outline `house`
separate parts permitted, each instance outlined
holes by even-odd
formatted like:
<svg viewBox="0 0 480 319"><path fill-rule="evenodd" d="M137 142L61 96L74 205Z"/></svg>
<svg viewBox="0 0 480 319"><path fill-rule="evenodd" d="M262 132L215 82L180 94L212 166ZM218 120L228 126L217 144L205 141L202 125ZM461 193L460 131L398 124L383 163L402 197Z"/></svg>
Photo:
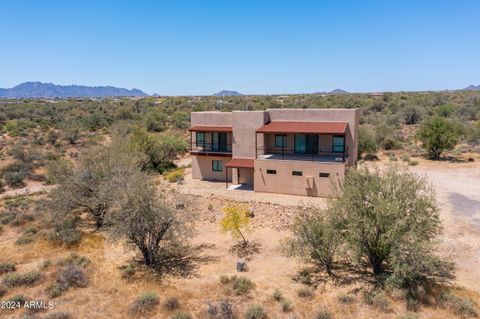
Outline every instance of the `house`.
<svg viewBox="0 0 480 319"><path fill-rule="evenodd" d="M268 109L264 111L200 112L191 112L190 145L190 153L192 157L192 177L196 179L222 181L227 184L242 185L257 192L264 192L329 197L334 196L333 185L338 185L343 180L347 169L357 164L358 150L358 141L359 109Z"/></svg>

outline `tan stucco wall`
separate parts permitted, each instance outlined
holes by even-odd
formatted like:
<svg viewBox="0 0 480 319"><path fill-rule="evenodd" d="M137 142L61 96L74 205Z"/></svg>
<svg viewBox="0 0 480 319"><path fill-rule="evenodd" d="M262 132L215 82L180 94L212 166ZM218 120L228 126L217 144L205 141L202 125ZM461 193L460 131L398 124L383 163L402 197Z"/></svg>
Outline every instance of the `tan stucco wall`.
<svg viewBox="0 0 480 319"><path fill-rule="evenodd" d="M233 142L232 149L234 159L235 158L255 158L255 144L256 130L263 126L266 121L266 115L264 111L232 111ZM257 147L261 147L263 143L263 139L261 137L261 133L257 137Z"/></svg>
<svg viewBox="0 0 480 319"><path fill-rule="evenodd" d="M191 112L191 126L202 125L221 125L232 126L232 112L226 112L210 111L208 112Z"/></svg>
<svg viewBox="0 0 480 319"><path fill-rule="evenodd" d="M229 172L232 176L232 184L245 184L253 187L254 183L254 170L251 168L231 168L231 174L229 170Z"/></svg>
<svg viewBox="0 0 480 319"><path fill-rule="evenodd" d="M335 195L332 189L332 182L336 183L343 181L345 174L345 164L341 163L326 163L302 161L270 160L255 160L254 181L254 190L260 192L291 194L310 196L331 197ZM319 178L319 172L326 173L330 173L330 178ZM294 171L302 171L303 176L293 176L291 172ZM276 170L276 175L266 174L267 169L271 169ZM307 187L307 177L313 181L310 188Z"/></svg>
<svg viewBox="0 0 480 319"><path fill-rule="evenodd" d="M205 156L192 156L192 178L199 179L225 181L225 171L226 169L225 164L232 159L229 157ZM212 160L221 160L223 165L222 166L222 172L214 172L212 169ZM231 175L229 170L229 181L231 181Z"/></svg>
<svg viewBox="0 0 480 319"><path fill-rule="evenodd" d="M346 134L345 145L348 146L349 153L348 164L351 165L355 165L358 158L358 140L357 138L360 114L360 109L267 109L268 114L271 121L344 121L349 123Z"/></svg>

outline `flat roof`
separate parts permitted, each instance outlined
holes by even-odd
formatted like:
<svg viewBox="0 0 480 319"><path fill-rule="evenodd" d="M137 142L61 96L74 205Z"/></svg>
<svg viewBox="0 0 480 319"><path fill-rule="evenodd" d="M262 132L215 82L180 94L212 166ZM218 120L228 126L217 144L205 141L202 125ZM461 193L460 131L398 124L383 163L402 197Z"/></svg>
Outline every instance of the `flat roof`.
<svg viewBox="0 0 480 319"><path fill-rule="evenodd" d="M259 133L296 133L313 134L311 133L320 134L344 134L347 128L348 122L328 122L324 121L320 122L292 121L272 121L259 128L256 132Z"/></svg>
<svg viewBox="0 0 480 319"><path fill-rule="evenodd" d="M189 131L204 132L232 132L232 126L220 125L199 125L195 126L192 126L189 130Z"/></svg>
<svg viewBox="0 0 480 319"><path fill-rule="evenodd" d="M226 167L241 168L254 168L254 161L253 159L239 158L234 158L225 164Z"/></svg>

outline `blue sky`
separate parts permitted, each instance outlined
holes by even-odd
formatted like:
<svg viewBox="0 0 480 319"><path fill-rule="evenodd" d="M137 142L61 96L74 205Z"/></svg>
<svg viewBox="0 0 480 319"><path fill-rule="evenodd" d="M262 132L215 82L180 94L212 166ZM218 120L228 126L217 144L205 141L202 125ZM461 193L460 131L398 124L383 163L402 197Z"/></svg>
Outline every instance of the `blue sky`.
<svg viewBox="0 0 480 319"><path fill-rule="evenodd" d="M303 93L342 88L351 92L380 91L457 89L472 84L480 84L480 1L421 1L395 0L387 1L268 1L232 0L106 1L0 0L0 87L11 87L23 81L53 82L57 84L109 85L141 89L151 94L180 95L212 94L222 89L231 89L250 94Z"/></svg>

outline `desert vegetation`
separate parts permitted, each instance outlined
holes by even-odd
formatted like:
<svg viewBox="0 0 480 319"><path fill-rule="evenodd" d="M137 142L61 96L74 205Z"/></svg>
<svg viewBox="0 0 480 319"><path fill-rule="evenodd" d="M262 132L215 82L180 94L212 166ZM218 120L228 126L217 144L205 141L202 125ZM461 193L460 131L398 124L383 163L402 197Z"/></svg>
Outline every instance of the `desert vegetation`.
<svg viewBox="0 0 480 319"><path fill-rule="evenodd" d="M480 97L477 92L384 93L382 97L372 97L366 94L211 97L150 97L138 99L0 100L0 109L0 260L0 299L13 301L52 300L55 308L38 310L18 309L1 310L1 315L52 318L95 317L100 311L114 317L191 318L308 318L381 317L389 318L458 317L472 318L479 315L478 304L480 298L476 292L457 287L455 283L455 259L444 253L440 244L442 233L441 206L430 183L410 170L421 162L476 163L480 149ZM183 192L176 186L188 181L189 167L179 160L189 147L189 115L191 111L215 110L226 111L292 107L314 108L359 107L362 111L359 135L359 152L363 160L362 168L350 170L336 200L326 201L325 205L291 204L287 209L293 212L277 220L265 219L265 206L270 212L284 209L270 203L242 202ZM248 264L238 272L239 259ZM381 170L369 164L383 164Z"/></svg>

